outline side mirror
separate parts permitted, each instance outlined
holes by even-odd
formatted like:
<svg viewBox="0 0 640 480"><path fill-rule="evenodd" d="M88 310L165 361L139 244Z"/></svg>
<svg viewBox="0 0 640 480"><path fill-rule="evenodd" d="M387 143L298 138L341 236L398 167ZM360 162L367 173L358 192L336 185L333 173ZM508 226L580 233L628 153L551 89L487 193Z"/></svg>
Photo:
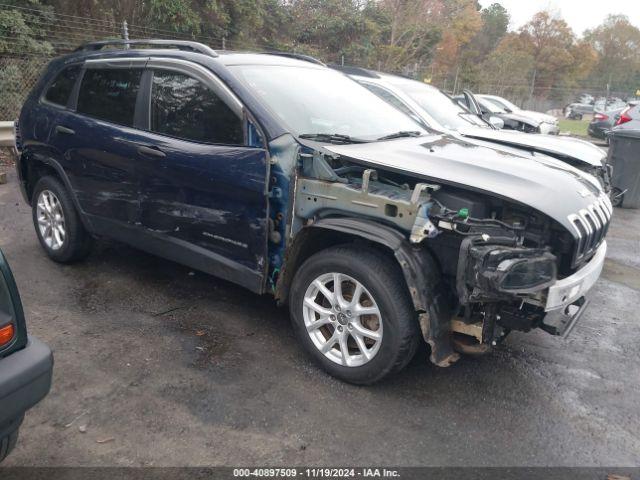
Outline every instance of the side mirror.
<svg viewBox="0 0 640 480"><path fill-rule="evenodd" d="M27 338L26 325L24 319L24 314L16 283L5 257L0 250L0 357L4 356L11 351L21 348L26 344Z"/></svg>
<svg viewBox="0 0 640 480"><path fill-rule="evenodd" d="M499 129L503 129L504 127L504 122L501 118L494 116L489 117L489 122L494 128Z"/></svg>

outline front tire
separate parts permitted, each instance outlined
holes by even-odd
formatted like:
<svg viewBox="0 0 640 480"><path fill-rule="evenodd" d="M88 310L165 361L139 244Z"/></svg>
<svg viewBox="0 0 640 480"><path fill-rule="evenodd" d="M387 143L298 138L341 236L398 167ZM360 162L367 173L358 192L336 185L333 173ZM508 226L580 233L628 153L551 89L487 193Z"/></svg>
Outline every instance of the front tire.
<svg viewBox="0 0 640 480"><path fill-rule="evenodd" d="M414 309L400 268L393 260L372 249L343 246L321 251L305 261L294 277L290 298L290 312L295 332L302 344L314 360L328 373L344 381L355 384L372 384L404 368L415 354L420 337L416 313Z"/></svg>
<svg viewBox="0 0 640 480"><path fill-rule="evenodd" d="M66 189L56 177L47 176L40 179L35 186L32 197L32 216L36 232L41 245L49 257L58 263L71 263L86 257L90 251L92 244L92 238L85 229L81 221L78 213Z"/></svg>

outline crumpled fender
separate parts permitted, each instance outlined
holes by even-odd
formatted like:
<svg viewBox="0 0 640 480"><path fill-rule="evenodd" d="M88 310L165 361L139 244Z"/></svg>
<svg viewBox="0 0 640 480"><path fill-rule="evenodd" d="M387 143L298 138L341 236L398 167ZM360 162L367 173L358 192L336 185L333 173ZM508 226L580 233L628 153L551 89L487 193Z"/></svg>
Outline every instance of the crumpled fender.
<svg viewBox="0 0 640 480"><path fill-rule="evenodd" d="M452 316L448 291L443 282L437 265L428 251L423 247L410 244L403 234L391 227L360 218L346 217L320 219L306 228L322 228L356 236L387 247L392 251L401 268L415 308L419 315L419 321L424 340L431 346L431 361L438 366L446 367L458 360L460 356L453 351L450 339L450 323Z"/></svg>

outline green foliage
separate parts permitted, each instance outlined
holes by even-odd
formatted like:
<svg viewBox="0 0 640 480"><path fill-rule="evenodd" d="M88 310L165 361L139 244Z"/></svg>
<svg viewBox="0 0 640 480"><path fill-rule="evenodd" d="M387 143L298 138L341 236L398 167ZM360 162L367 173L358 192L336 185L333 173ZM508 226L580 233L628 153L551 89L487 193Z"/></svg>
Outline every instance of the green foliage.
<svg viewBox="0 0 640 480"><path fill-rule="evenodd" d="M481 16L483 23L482 28L477 37L478 48L481 54L486 55L495 49L500 41L506 34L510 20L510 16L507 10L501 4L495 3L481 11Z"/></svg>
<svg viewBox="0 0 640 480"><path fill-rule="evenodd" d="M0 54L19 54L23 53L36 54L49 54L53 53L53 49L50 43L44 40L45 34L40 25L50 19L51 11L46 9L40 14L36 14L16 9L2 9L0 12ZM31 6L38 6L36 2L27 2Z"/></svg>
<svg viewBox="0 0 640 480"><path fill-rule="evenodd" d="M544 11L537 14L517 32L509 32L510 13L497 2L482 9L477 0L111 0L4 0L22 9L0 8L0 53L14 55L48 55L91 39L119 37L123 19L128 21L131 37L192 38L219 48L224 43L228 49L285 50L315 55L327 62L340 62L430 79L437 85L456 89L469 88L503 94L515 100L527 99L532 95L560 101L570 90L590 85L633 93L640 85L640 30L622 15L610 15L600 26L584 33L584 39L578 39L565 22ZM2 72L5 78L18 79L19 72L6 67ZM91 18L85 24L82 17Z"/></svg>
<svg viewBox="0 0 640 480"><path fill-rule="evenodd" d="M628 16L620 15L609 15L601 25L594 29L585 32L585 39L598 54L597 62L590 77L590 81L595 84L609 84L612 90L625 90L634 91L640 87L640 30L629 22Z"/></svg>

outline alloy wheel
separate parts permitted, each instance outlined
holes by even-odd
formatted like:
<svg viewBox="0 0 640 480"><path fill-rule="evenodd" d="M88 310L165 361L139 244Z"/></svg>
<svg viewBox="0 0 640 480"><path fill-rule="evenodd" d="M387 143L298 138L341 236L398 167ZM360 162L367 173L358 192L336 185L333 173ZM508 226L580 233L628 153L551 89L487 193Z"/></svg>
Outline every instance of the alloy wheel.
<svg viewBox="0 0 640 480"><path fill-rule="evenodd" d="M328 359L342 366L353 367L361 366L372 360L379 351L383 335L383 323L379 307L371 294L360 282L345 274L334 272L320 275L308 286L304 296L303 316L306 329L315 347Z"/></svg>
<svg viewBox="0 0 640 480"><path fill-rule="evenodd" d="M45 244L53 251L61 249L64 245L67 235L64 214L60 201L56 195L49 190L44 190L40 192L37 201L37 223L40 234Z"/></svg>

